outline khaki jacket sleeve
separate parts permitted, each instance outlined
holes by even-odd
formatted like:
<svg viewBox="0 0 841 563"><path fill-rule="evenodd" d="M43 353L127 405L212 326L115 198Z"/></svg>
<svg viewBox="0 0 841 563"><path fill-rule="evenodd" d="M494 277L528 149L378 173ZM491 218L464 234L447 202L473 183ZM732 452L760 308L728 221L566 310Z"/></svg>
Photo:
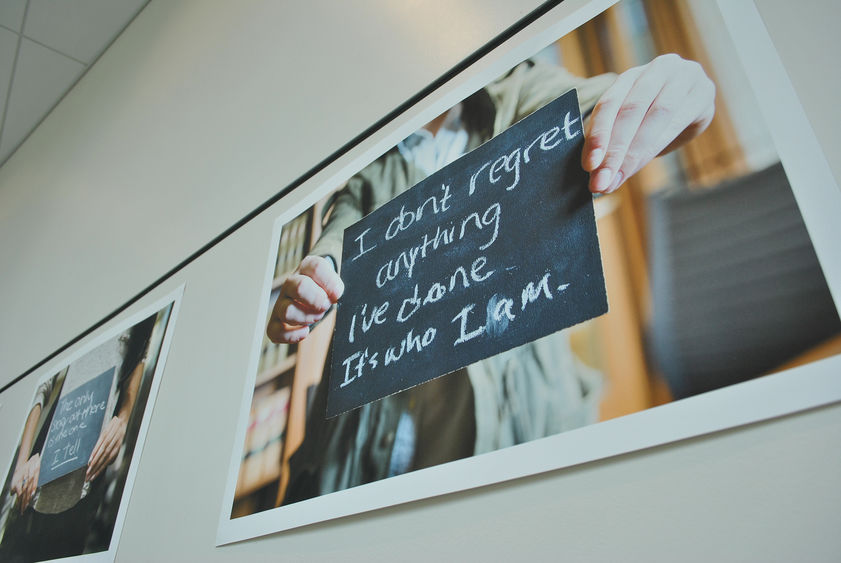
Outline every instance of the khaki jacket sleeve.
<svg viewBox="0 0 841 563"><path fill-rule="evenodd" d="M591 110L600 96L614 81L615 75L609 74L584 79L575 76L560 67L540 62L528 61L516 67L504 77L489 85L487 89L496 108L494 123L494 135L521 119L572 88L577 88L582 113ZM363 172L354 176L327 207L322 234L309 254L331 257L338 268L342 252L343 234L345 229L413 183L403 178L404 171L395 171L397 158L390 159L382 158L369 165Z"/></svg>
<svg viewBox="0 0 841 563"><path fill-rule="evenodd" d="M338 192L332 202L326 207L327 213L323 219L323 230L317 242L310 251L310 255L329 256L339 270L343 243L343 233L346 228L362 218L363 201L367 198L364 193L367 188L365 180L358 175L351 178L345 187Z"/></svg>
<svg viewBox="0 0 841 563"><path fill-rule="evenodd" d="M504 77L488 86L488 91L496 107L496 113L494 123L494 134L498 133L545 105L562 94L573 88L577 90L582 115L592 110L602 93L612 84L617 75L605 74L587 78L578 77L559 67L539 61L528 61L517 66Z"/></svg>

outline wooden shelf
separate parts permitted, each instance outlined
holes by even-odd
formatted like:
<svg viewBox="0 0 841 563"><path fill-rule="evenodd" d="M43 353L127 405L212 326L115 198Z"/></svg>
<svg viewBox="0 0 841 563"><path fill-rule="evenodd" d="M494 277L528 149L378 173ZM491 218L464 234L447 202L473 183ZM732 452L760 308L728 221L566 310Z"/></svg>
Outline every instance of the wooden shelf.
<svg viewBox="0 0 841 563"><path fill-rule="evenodd" d="M279 472L276 474L272 474L264 476L259 480L251 483L246 487L237 490L235 494L235 500L242 498L254 493L263 488L277 481L280 476Z"/></svg>
<svg viewBox="0 0 841 563"><path fill-rule="evenodd" d="M260 386L284 374L284 373L293 369L296 363L296 355L294 354L288 356L273 366L263 371L258 374L255 383L255 388Z"/></svg>
<svg viewBox="0 0 841 563"><path fill-rule="evenodd" d="M270 502L276 500L276 505L282 501L289 478L289 459L302 442L305 432L307 409L307 391L321 379L332 333L335 313L327 315L303 342L277 351L269 350L268 354L279 353L289 353L282 360L258 373L255 382L255 398L272 392L275 387L289 389L288 415L286 420L281 447L276 459L278 468L272 468L252 481L242 483L242 487L236 490L235 499L244 507L250 502L262 503L262 498L266 493L273 496ZM313 242L318 239L321 232L320 216L328 198L324 198L309 210L306 222L291 227L288 231L294 244L285 244L283 237L279 244L278 257L271 286L272 298L276 298L277 291L292 272L279 273L283 270L294 269L302 258L307 255ZM272 345L264 341L264 353ZM277 492L268 487L277 484ZM299 221L300 217L292 221Z"/></svg>

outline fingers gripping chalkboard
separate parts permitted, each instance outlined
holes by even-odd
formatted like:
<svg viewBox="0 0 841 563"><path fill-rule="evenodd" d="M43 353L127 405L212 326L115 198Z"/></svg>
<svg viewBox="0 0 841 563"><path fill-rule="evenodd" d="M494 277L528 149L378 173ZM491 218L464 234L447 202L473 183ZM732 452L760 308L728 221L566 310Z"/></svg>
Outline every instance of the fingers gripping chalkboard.
<svg viewBox="0 0 841 563"><path fill-rule="evenodd" d="M334 416L606 312L607 305L588 177L580 164L583 136L576 92L572 90L398 196L344 231L342 275L346 290L338 306L329 383L327 416Z"/></svg>

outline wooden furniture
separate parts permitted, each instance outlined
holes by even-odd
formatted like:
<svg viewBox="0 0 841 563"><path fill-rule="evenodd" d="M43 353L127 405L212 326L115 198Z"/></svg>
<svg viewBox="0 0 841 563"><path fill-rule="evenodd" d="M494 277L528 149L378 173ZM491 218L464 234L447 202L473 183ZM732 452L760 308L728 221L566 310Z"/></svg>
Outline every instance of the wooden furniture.
<svg viewBox="0 0 841 563"><path fill-rule="evenodd" d="M297 345L276 344L264 338L255 387L232 515L246 515L279 505L283 498L288 481L288 469L289 459L303 440L311 390L321 380L336 314L332 313L317 325L306 339ZM321 233L320 218L326 201L323 200L282 227L269 306L269 315L284 282L308 252Z"/></svg>

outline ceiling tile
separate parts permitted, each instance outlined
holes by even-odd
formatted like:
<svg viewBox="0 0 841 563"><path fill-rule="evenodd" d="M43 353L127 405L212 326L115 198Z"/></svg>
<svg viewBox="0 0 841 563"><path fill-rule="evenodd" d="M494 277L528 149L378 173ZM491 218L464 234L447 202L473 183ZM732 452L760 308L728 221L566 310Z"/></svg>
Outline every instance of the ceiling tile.
<svg viewBox="0 0 841 563"><path fill-rule="evenodd" d="M60 99L84 71L86 67L82 64L24 38L21 42L19 54L7 107L6 118L0 143L0 154L9 155Z"/></svg>
<svg viewBox="0 0 841 563"><path fill-rule="evenodd" d="M4 26L13 30L20 32L25 11L26 0L0 0L0 25Z"/></svg>
<svg viewBox="0 0 841 563"><path fill-rule="evenodd" d="M1 118L5 107L6 98L14 64L14 61L17 50L18 35L0 27L0 116Z"/></svg>
<svg viewBox="0 0 841 563"><path fill-rule="evenodd" d="M59 2L52 0L30 0L24 31L24 35L78 60L90 64L107 47L149 0L63 0Z"/></svg>

